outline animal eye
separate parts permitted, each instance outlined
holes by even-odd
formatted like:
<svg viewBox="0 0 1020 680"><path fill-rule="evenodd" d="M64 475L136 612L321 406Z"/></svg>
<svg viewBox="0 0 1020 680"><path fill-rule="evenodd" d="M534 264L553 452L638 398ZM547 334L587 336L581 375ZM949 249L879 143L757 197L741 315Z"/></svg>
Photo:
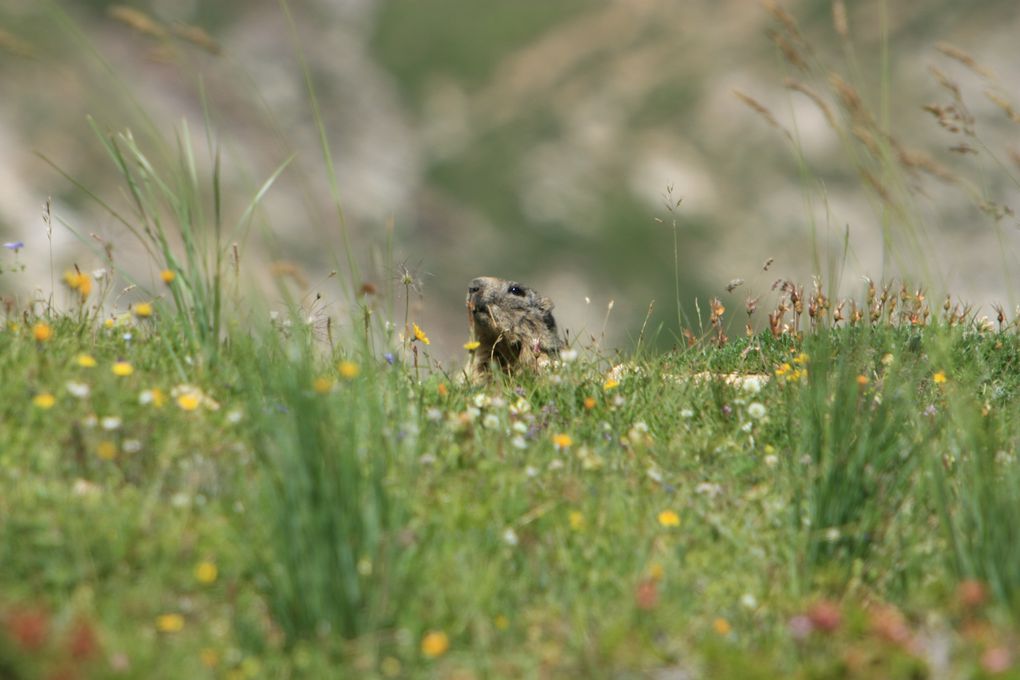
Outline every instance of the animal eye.
<svg viewBox="0 0 1020 680"><path fill-rule="evenodd" d="M523 288L516 284L511 284L508 290L509 293L516 296L523 297L525 296L525 292Z"/></svg>

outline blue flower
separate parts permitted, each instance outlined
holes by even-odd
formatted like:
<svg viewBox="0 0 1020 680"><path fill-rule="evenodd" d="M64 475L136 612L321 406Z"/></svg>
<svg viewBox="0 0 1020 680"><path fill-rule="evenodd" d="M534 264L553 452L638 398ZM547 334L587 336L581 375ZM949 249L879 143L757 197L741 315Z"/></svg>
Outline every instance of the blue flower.
<svg viewBox="0 0 1020 680"><path fill-rule="evenodd" d="M393 365L395 361L395 357L393 353L389 352L388 352L384 354L384 358L387 362L388 364Z"/></svg>
<svg viewBox="0 0 1020 680"><path fill-rule="evenodd" d="M16 253L25 246L22 241L16 241L12 242L4 242L3 247Z"/></svg>

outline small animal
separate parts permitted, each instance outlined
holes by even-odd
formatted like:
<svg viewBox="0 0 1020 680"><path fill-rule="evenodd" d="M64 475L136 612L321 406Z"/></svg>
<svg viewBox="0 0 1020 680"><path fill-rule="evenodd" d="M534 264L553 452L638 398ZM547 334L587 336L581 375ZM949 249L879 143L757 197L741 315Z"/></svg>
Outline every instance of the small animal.
<svg viewBox="0 0 1020 680"><path fill-rule="evenodd" d="M556 322L552 314L553 302L523 284L494 277L477 277L469 285L466 302L469 322L473 338L480 344L473 351L469 376L476 381L490 377L493 363L510 375L521 369L531 369L546 365L558 354L563 345L558 333Z"/></svg>

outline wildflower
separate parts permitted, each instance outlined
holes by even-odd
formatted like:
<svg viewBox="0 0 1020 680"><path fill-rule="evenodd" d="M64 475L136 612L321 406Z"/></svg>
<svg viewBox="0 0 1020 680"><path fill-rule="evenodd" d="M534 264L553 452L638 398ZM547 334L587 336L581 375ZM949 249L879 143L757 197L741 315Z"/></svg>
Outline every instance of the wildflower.
<svg viewBox="0 0 1020 680"><path fill-rule="evenodd" d="M506 630L509 626L509 619L505 615L499 614L494 619L494 623L495 627L499 630Z"/></svg>
<svg viewBox="0 0 1020 680"><path fill-rule="evenodd" d="M193 392L184 392L177 396L176 401L178 407L185 411L194 411L199 407L201 400L199 396Z"/></svg>
<svg viewBox="0 0 1020 680"><path fill-rule="evenodd" d="M554 445L558 449L565 449L571 446L573 442L571 437L566 434L561 433L553 436L552 440Z"/></svg>
<svg viewBox="0 0 1020 680"><path fill-rule="evenodd" d="M184 626L184 618L179 614L174 613L172 614L162 614L156 618L156 627L159 632L168 633L175 633L181 631Z"/></svg>
<svg viewBox="0 0 1020 680"><path fill-rule="evenodd" d="M431 658L436 658L444 654L448 651L450 644L447 634L441 631L430 631L422 638L421 645L421 650L424 656Z"/></svg>
<svg viewBox="0 0 1020 680"><path fill-rule="evenodd" d="M20 241L16 241L12 242L4 242L3 247L16 253L24 247L24 243Z"/></svg>
<svg viewBox="0 0 1020 680"><path fill-rule="evenodd" d="M77 292L83 300L89 296L92 286L92 281L89 275L76 270L72 271L68 270L64 275L64 282L70 290Z"/></svg>
<svg viewBox="0 0 1020 680"><path fill-rule="evenodd" d="M664 576L664 568L659 562L655 562L648 566L648 575L649 579L656 581L660 581Z"/></svg>
<svg viewBox="0 0 1020 680"><path fill-rule="evenodd" d="M758 402L753 402L747 406L747 412L750 417L756 419L761 419L766 415L767 411L765 406Z"/></svg>
<svg viewBox="0 0 1020 680"><path fill-rule="evenodd" d="M419 341L425 345L430 345L430 341L425 333L416 323L412 323L413 332L415 340Z"/></svg>
<svg viewBox="0 0 1020 680"><path fill-rule="evenodd" d="M604 391L609 391L619 386L619 382L617 380L610 378L604 382L603 387Z"/></svg>
<svg viewBox="0 0 1020 680"><path fill-rule="evenodd" d="M338 363L338 370L341 377L348 380L354 379L359 374L360 370L359 366L357 364L350 361L345 360Z"/></svg>
<svg viewBox="0 0 1020 680"><path fill-rule="evenodd" d="M199 583L207 585L215 582L218 576L218 570L215 564L208 561L202 561L195 567L194 574L196 579Z"/></svg>
<svg viewBox="0 0 1020 680"><path fill-rule="evenodd" d="M104 440L97 445L97 454L100 459L108 461L114 460L117 456L117 447L112 441Z"/></svg>
<svg viewBox="0 0 1020 680"><path fill-rule="evenodd" d="M782 363L775 371L775 375L778 377L783 377L792 371L792 366L788 363Z"/></svg>
<svg viewBox="0 0 1020 680"><path fill-rule="evenodd" d="M502 533L503 540L506 544L512 547L517 546L519 542L518 536L513 528L509 527Z"/></svg>
<svg viewBox="0 0 1020 680"><path fill-rule="evenodd" d="M658 585L656 580L650 578L642 580L638 583L635 589L635 603L638 608L644 610L653 610L658 603L659 597Z"/></svg>
<svg viewBox="0 0 1020 680"><path fill-rule="evenodd" d="M144 405L151 405L157 408L161 408L165 404L166 398L165 394L158 388L154 388L142 391L139 396L139 404Z"/></svg>
<svg viewBox="0 0 1020 680"><path fill-rule="evenodd" d="M956 597L959 603L966 609L975 609L980 607L987 601L987 589L981 581L971 579L962 581L957 587Z"/></svg>
<svg viewBox="0 0 1020 680"><path fill-rule="evenodd" d="M740 597L740 602L743 607L749 610L753 610L757 608L758 602L755 596L751 593L745 593Z"/></svg>
<svg viewBox="0 0 1020 680"><path fill-rule="evenodd" d="M588 410L594 409L596 405L596 400L592 397L589 396L584 399L583 404L584 408Z"/></svg>
<svg viewBox="0 0 1020 680"><path fill-rule="evenodd" d="M751 375L741 378L739 382L740 387L746 392L750 394L756 394L760 392L763 386L764 382L768 379L767 376Z"/></svg>
<svg viewBox="0 0 1020 680"><path fill-rule="evenodd" d="M693 418L694 414L693 409L689 408L684 408L680 410L679 415L683 418L688 419Z"/></svg>
<svg viewBox="0 0 1020 680"><path fill-rule="evenodd" d="M569 513L568 519L571 530L580 531L584 526L585 520L584 515L579 511L574 510Z"/></svg>
<svg viewBox="0 0 1020 680"><path fill-rule="evenodd" d="M228 422L232 424L237 424L242 420L243 416L242 411L238 410L233 410L228 413L226 417Z"/></svg>
<svg viewBox="0 0 1020 680"><path fill-rule="evenodd" d="M83 399L88 397L90 393L90 385L73 381L69 381L66 385L66 389L71 395L80 399Z"/></svg>
<svg viewBox="0 0 1020 680"><path fill-rule="evenodd" d="M571 363L577 359L578 355L577 349L571 349L560 351L560 359L565 363Z"/></svg>
<svg viewBox="0 0 1020 680"><path fill-rule="evenodd" d="M497 414L489 413L484 416L482 423L486 429L494 429L498 428L500 423Z"/></svg>
<svg viewBox="0 0 1020 680"><path fill-rule="evenodd" d="M105 319L103 324L104 328L109 329L113 328L114 324L114 320L112 318L108 318L106 319Z"/></svg>
<svg viewBox="0 0 1020 680"><path fill-rule="evenodd" d="M823 632L832 632L841 625L841 612L838 604L828 600L822 600L812 605L805 614L814 628Z"/></svg>
<svg viewBox="0 0 1020 680"><path fill-rule="evenodd" d="M206 647L200 651L200 660L205 667L212 669L216 667L219 663L219 654L215 649Z"/></svg>
<svg viewBox="0 0 1020 680"><path fill-rule="evenodd" d="M103 430L112 431L119 429L123 421L119 417L113 416L109 416L101 419L100 424Z"/></svg>
<svg viewBox="0 0 1020 680"><path fill-rule="evenodd" d="M333 381L327 377L321 376L314 379L312 387L315 392L321 394L325 394L329 392L333 385Z"/></svg>
<svg viewBox="0 0 1020 680"><path fill-rule="evenodd" d="M515 448L521 450L527 448L527 442L524 437L518 435L511 438L511 445Z"/></svg>
<svg viewBox="0 0 1020 680"><path fill-rule="evenodd" d="M145 302L134 304L133 311L136 316L140 318L147 318L153 316L153 307L151 303Z"/></svg>
<svg viewBox="0 0 1020 680"><path fill-rule="evenodd" d="M680 517L675 511L669 510L664 510L658 514L658 520L661 526L669 528L674 527L678 527L680 524Z"/></svg>
<svg viewBox="0 0 1020 680"><path fill-rule="evenodd" d="M138 453L142 448L142 442L136 439L124 439L122 446L122 450L126 453L131 454Z"/></svg>
<svg viewBox="0 0 1020 680"><path fill-rule="evenodd" d="M166 269L160 272L160 278L165 284L169 285L175 280L176 276L175 272L169 269Z"/></svg>
<svg viewBox="0 0 1020 680"><path fill-rule="evenodd" d="M470 341L463 345L464 349L470 352L472 352L479 347L481 343L478 341Z"/></svg>
<svg viewBox="0 0 1020 680"><path fill-rule="evenodd" d="M17 610L5 614L4 626L8 635L24 650L30 651L39 649L46 643L49 633L49 620L47 614L43 611L36 609L34 610Z"/></svg>
<svg viewBox="0 0 1020 680"><path fill-rule="evenodd" d="M34 339L38 342L43 343L49 341L53 336L53 331L51 326L44 322L39 322L34 325L32 330Z"/></svg>
<svg viewBox="0 0 1020 680"><path fill-rule="evenodd" d="M802 365L806 364L809 360L809 355L805 353L801 352L793 359L793 363L798 365Z"/></svg>
<svg viewBox="0 0 1020 680"><path fill-rule="evenodd" d="M870 383L870 379L867 375L861 374L856 377L856 381L858 385L862 386L862 387L867 385Z"/></svg>
<svg viewBox="0 0 1020 680"><path fill-rule="evenodd" d="M728 621L723 618L719 617L713 620L712 626L715 632L721 636L726 636L731 632L732 628Z"/></svg>
<svg viewBox="0 0 1020 680"><path fill-rule="evenodd" d="M111 369L115 376L124 377L131 375L134 372L134 368L129 362L123 361L118 361L113 364Z"/></svg>
<svg viewBox="0 0 1020 680"><path fill-rule="evenodd" d="M944 371L939 371L934 373L932 379L935 384L943 384L947 382L947 377Z"/></svg>
<svg viewBox="0 0 1020 680"><path fill-rule="evenodd" d="M387 678L395 678L400 676L402 672L402 666L399 660L392 656L386 656L380 663L380 670Z"/></svg>
<svg viewBox="0 0 1020 680"><path fill-rule="evenodd" d="M43 392L36 395L32 400L33 405L43 410L47 410L53 407L56 403L56 399L54 395L48 392Z"/></svg>
<svg viewBox="0 0 1020 680"><path fill-rule="evenodd" d="M96 360L89 354L82 353L78 355L75 360L78 366L85 368L91 368L96 366L97 364Z"/></svg>
<svg viewBox="0 0 1020 680"><path fill-rule="evenodd" d="M440 383L437 387L437 393L439 397L445 398L450 393L445 383Z"/></svg>

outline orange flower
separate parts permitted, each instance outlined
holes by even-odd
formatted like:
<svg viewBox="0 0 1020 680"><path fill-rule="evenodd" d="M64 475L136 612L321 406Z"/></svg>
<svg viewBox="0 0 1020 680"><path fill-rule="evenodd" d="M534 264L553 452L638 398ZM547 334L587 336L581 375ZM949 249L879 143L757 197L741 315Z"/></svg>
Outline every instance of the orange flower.
<svg viewBox="0 0 1020 680"><path fill-rule="evenodd" d="M429 631L423 638L421 642L421 650L424 655L429 658L436 658L444 654L448 651L450 644L447 634L441 631Z"/></svg>
<svg viewBox="0 0 1020 680"><path fill-rule="evenodd" d="M44 322L39 322L34 325L32 330L34 339L40 343L49 341L53 336L53 331L51 326Z"/></svg>

